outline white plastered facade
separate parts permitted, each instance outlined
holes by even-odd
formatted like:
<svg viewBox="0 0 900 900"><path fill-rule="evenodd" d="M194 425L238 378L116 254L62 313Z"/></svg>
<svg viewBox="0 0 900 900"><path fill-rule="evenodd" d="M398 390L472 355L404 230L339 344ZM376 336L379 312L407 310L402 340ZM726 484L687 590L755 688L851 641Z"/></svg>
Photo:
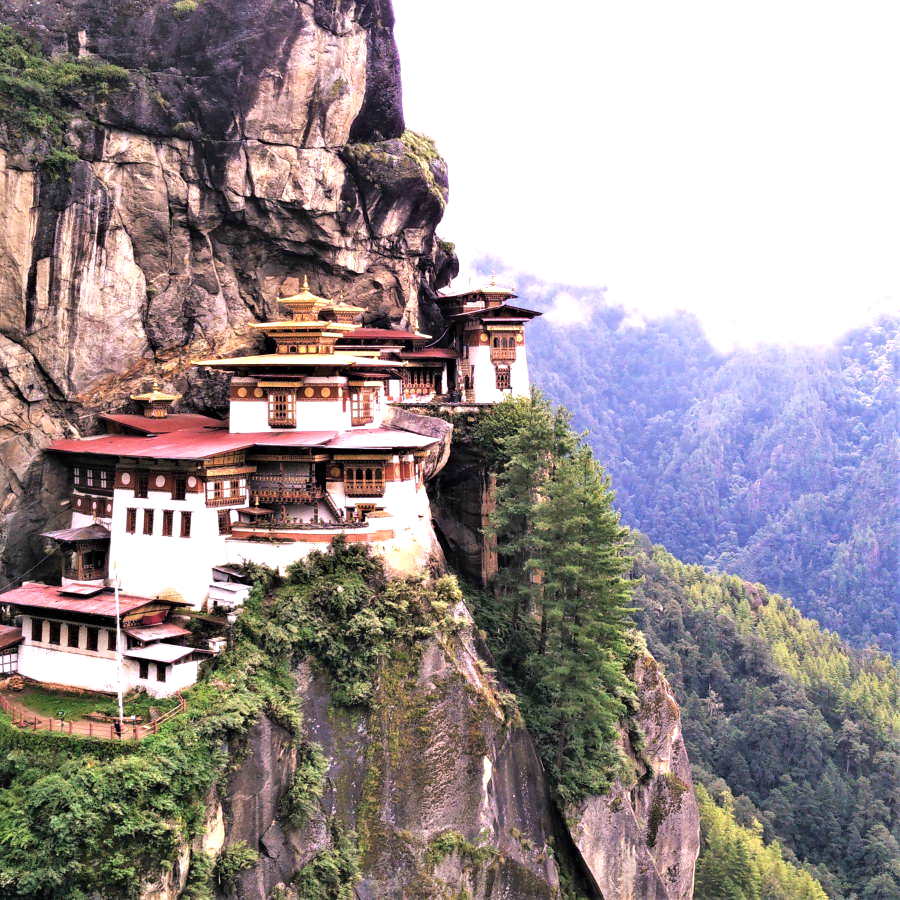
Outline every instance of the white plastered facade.
<svg viewBox="0 0 900 900"><path fill-rule="evenodd" d="M108 648L108 632L114 629L101 627L99 631L98 651L87 650L86 627L51 615L47 618L22 615L23 641L19 648L18 672L23 676L37 681L104 693L117 692L116 652ZM157 680L155 663L148 666L148 678L141 679L138 662L125 657L122 668L122 685L125 692L140 689L155 697L168 696L193 684L197 680L199 663L194 660L166 665L166 681ZM67 642L69 628L79 627L79 647L47 643L49 621L57 621L64 625L63 640ZM36 643L32 638L32 621L36 617L44 622L42 630L44 640Z"/></svg>

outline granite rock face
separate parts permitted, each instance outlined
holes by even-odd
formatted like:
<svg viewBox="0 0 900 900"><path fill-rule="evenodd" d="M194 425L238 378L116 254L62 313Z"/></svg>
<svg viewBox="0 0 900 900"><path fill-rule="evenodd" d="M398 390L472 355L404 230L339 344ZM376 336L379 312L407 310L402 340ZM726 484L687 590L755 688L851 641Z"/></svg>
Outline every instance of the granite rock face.
<svg viewBox="0 0 900 900"><path fill-rule="evenodd" d="M250 733L241 765L232 775L222 803L227 824L224 846L243 841L260 851L259 863L241 876L230 897L264 900L281 885L287 889L299 869L333 843L333 825L356 834L361 853L362 878L354 890L359 898L424 898L469 896L475 900L556 897L559 885L554 846L559 824L530 735L504 705L496 683L483 663L477 637L462 603L454 612L462 627L436 635L420 652L399 653L383 670L370 712L351 713L334 707L327 679L303 665L295 675L304 708L305 737L319 744L330 763L321 808L301 830L292 829L282 818L283 798L296 768L296 752L287 733L265 718Z"/></svg>
<svg viewBox="0 0 900 900"><path fill-rule="evenodd" d="M447 200L447 167L418 137L405 132L390 0L203 0L185 14L165 0L14 0L0 8L0 21L33 36L47 53L90 54L129 69L129 86L75 116L69 136L80 157L68 178L50 182L32 165L29 147L0 146L0 496L0 575L16 577L44 555L33 534L63 521L51 465L40 454L52 438L87 431L94 410L128 408L127 396L154 375L183 394L182 408L222 412L223 377L189 371L192 357L252 347L246 326L271 312L284 280L308 275L313 290L366 306L368 323L418 326L420 297L429 297L456 272L456 261L433 236Z"/></svg>
<svg viewBox="0 0 900 900"><path fill-rule="evenodd" d="M622 750L634 765L635 778L627 783L619 778L606 796L588 798L578 808L567 811L567 820L576 845L604 897L613 900L688 900L693 896L694 869L699 851L699 812L694 794L689 761L681 732L680 711L668 683L654 658L647 654L637 660L634 673L640 704L635 720L643 739L643 747L637 752L626 733L621 734Z"/></svg>

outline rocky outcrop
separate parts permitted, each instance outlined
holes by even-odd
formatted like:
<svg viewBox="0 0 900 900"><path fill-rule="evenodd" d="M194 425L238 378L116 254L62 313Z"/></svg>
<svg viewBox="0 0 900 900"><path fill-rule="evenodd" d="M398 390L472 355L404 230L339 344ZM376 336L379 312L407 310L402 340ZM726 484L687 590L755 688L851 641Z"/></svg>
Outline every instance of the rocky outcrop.
<svg viewBox="0 0 900 900"><path fill-rule="evenodd" d="M606 796L590 798L566 814L575 844L605 898L612 900L688 900L693 894L694 871L699 848L699 813L693 790L690 767L680 725L680 711L670 687L654 658L647 654L637 660L634 674L640 705L634 721L642 740L638 749L626 732L621 735L622 750L635 767L633 780L618 779Z"/></svg>
<svg viewBox="0 0 900 900"><path fill-rule="evenodd" d="M401 648L381 674L370 713L349 713L333 706L327 679L303 665L296 676L304 707L305 737L320 744L329 762L321 811L299 832L282 820L283 799L297 762L288 733L264 719L250 734L242 763L231 777L224 803L228 825L226 845L244 841L260 851L260 862L242 875L232 894L242 898L267 898L279 884L288 886L299 869L318 853L332 846L333 824L355 834L362 854L362 878L355 888L358 898L404 897L549 898L556 896L559 880L556 862L558 821L536 752L509 699L501 693L479 651L478 640L462 603L455 609L456 629L437 635L419 651Z"/></svg>
<svg viewBox="0 0 900 900"><path fill-rule="evenodd" d="M43 556L34 534L60 522L59 495L40 452L53 438L89 429L94 410L126 407L128 395L154 374L184 395L180 407L219 412L224 398L222 377L190 371L191 358L251 346L245 326L271 312L284 279L307 274L315 291L364 305L370 323L417 326L420 296L431 296L455 271L455 260L433 237L447 198L447 169L428 142L405 132L390 0L198 0L196 5L160 0L16 0L0 9L0 22L31 34L47 52L91 54L129 69L129 85L102 104L76 114L69 136L80 158L67 178L51 182L32 165L29 147L0 146L0 442L0 516L0 559L6 576L22 574Z"/></svg>

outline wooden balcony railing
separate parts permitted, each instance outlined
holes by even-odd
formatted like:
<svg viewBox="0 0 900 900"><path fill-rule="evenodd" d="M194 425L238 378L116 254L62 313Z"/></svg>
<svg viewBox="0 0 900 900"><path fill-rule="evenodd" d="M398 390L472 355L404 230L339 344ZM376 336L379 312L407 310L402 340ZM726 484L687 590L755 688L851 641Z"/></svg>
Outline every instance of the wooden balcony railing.
<svg viewBox="0 0 900 900"><path fill-rule="evenodd" d="M207 507L212 508L239 505L245 504L247 500L246 493L242 491L236 494L228 494L220 496L208 496L206 500Z"/></svg>
<svg viewBox="0 0 900 900"><path fill-rule="evenodd" d="M383 496L385 488L384 481L370 481L344 480L345 493L349 496Z"/></svg>
<svg viewBox="0 0 900 900"><path fill-rule="evenodd" d="M492 347L490 351L490 358L492 362L511 362L516 360L516 348L494 348Z"/></svg>

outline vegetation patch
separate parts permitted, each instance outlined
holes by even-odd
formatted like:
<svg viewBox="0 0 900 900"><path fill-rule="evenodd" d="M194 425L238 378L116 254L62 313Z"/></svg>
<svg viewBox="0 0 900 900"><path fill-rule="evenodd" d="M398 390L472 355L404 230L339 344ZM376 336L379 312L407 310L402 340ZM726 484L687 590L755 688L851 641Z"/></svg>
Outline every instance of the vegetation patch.
<svg viewBox="0 0 900 900"><path fill-rule="evenodd" d="M726 791L719 806L701 785L696 790L700 810L702 841L696 872L694 896L699 900L715 900L719 898L760 898L783 898L793 900L826 900L828 895L810 873L786 860L778 842L765 843L762 837L762 826L756 821L749 828L738 825L733 816L733 797ZM891 894L871 893L863 896L888 898Z"/></svg>
<svg viewBox="0 0 900 900"><path fill-rule="evenodd" d="M421 170L430 191L440 203L442 207L446 205L446 198L444 192L438 184L435 177L434 166L443 162L433 139L417 132L408 129L403 132L401 138L407 158L413 161Z"/></svg>
<svg viewBox="0 0 900 900"><path fill-rule="evenodd" d="M283 817L288 824L297 829L304 827L319 808L319 804L324 788L324 780L328 770L328 761L318 744L305 741L298 749L298 761L292 782L285 795Z"/></svg>
<svg viewBox="0 0 900 900"><path fill-rule="evenodd" d="M431 840L428 845L425 855L426 862L433 868L450 855L458 855L466 866L476 867L497 858L499 854L496 849L484 843L475 843L465 838L460 832L453 830L447 830Z"/></svg>
<svg viewBox="0 0 900 900"><path fill-rule="evenodd" d="M239 841L225 848L219 856L214 867L214 879L218 887L224 891L230 891L234 889L241 874L255 865L259 857L258 852L250 847L243 841Z"/></svg>
<svg viewBox="0 0 900 900"><path fill-rule="evenodd" d="M361 876L361 856L354 834L333 825L331 830L332 847L318 854L299 871L292 881L300 897L304 900L354 900L355 895L354 886Z"/></svg>
<svg viewBox="0 0 900 900"><path fill-rule="evenodd" d="M625 764L615 745L620 725L636 706L634 686L626 671L637 647L631 624L630 541L613 508L609 481L582 441L572 432L567 415L535 392L530 398L509 399L469 421L469 439L497 475L496 511L492 514L489 533L496 542L500 561L499 573L488 591L467 591L480 627L485 631L503 681L515 691L526 724L534 738L552 785L564 807L605 791Z"/></svg>
<svg viewBox="0 0 900 900"><path fill-rule="evenodd" d="M45 57L36 43L7 26L0 26L0 126L13 147L21 147L31 141L35 142L34 160L44 163L50 175L63 175L77 158L68 144L67 132L75 111L102 100L114 89L122 87L128 83L128 71L93 58Z"/></svg>

